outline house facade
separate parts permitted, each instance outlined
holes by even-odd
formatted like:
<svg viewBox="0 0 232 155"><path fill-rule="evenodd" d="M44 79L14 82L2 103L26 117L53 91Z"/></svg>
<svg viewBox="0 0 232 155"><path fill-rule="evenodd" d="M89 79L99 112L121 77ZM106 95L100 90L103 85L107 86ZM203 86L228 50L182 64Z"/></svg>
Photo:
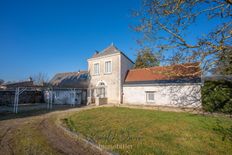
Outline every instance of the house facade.
<svg viewBox="0 0 232 155"><path fill-rule="evenodd" d="M88 59L88 70L90 79L89 90L89 98L90 98L89 102L92 102L93 99L99 98L108 103L115 104L123 103L122 102L123 88L124 80L129 69L133 68L134 64L125 54L117 49L114 45L111 45L105 49L101 52L96 52L93 56L92 58Z"/></svg>
<svg viewBox="0 0 232 155"><path fill-rule="evenodd" d="M169 66L155 67L140 69L134 69L134 63L122 52L113 45L111 45L100 52L96 52L88 61L88 69L90 81L89 80L88 97L88 103L86 104L94 103L98 105L102 103L105 104L122 104L145 105L149 105L183 107L191 107L201 108L201 71L198 63L193 63Z"/></svg>

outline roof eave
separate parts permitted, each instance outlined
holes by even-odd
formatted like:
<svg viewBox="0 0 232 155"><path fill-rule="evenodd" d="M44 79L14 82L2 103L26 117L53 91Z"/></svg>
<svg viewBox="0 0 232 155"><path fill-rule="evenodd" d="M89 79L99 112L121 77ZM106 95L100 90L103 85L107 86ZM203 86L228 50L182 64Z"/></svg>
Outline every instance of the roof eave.
<svg viewBox="0 0 232 155"><path fill-rule="evenodd" d="M166 80L149 80L145 81L147 80L141 81L125 81L124 84L166 84L177 83L175 84L182 83L202 83L202 81L200 77L195 77L197 78L187 79L182 79Z"/></svg>

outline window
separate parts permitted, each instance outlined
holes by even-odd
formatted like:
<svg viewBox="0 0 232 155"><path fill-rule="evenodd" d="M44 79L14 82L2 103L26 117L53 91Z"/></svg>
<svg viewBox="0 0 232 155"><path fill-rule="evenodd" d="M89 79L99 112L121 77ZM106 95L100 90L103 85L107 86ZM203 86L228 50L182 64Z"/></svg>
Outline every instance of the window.
<svg viewBox="0 0 232 155"><path fill-rule="evenodd" d="M101 98L105 98L106 96L105 88L103 87L99 88L97 88L97 97Z"/></svg>
<svg viewBox="0 0 232 155"><path fill-rule="evenodd" d="M147 102L155 102L155 92L153 91L149 91L147 92L146 93L146 98Z"/></svg>
<svg viewBox="0 0 232 155"><path fill-rule="evenodd" d="M88 75L86 74L81 74L80 77L80 79L85 79L83 80L88 79Z"/></svg>
<svg viewBox="0 0 232 155"><path fill-rule="evenodd" d="M106 61L105 64L105 73L111 73L112 71L112 62L110 61Z"/></svg>
<svg viewBox="0 0 232 155"><path fill-rule="evenodd" d="M101 82L97 85L100 87L105 87L105 83L103 82Z"/></svg>
<svg viewBox="0 0 232 155"><path fill-rule="evenodd" d="M96 96L100 98L105 98L106 96L106 86L104 82L100 82L97 87L96 92Z"/></svg>
<svg viewBox="0 0 232 155"><path fill-rule="evenodd" d="M99 75L99 63L95 63L94 66L94 75Z"/></svg>

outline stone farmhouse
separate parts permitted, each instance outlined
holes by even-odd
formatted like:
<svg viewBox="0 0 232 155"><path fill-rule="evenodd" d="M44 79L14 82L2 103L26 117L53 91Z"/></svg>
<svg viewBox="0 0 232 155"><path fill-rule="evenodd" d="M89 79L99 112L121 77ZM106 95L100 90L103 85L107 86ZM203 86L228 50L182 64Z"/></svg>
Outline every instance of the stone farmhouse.
<svg viewBox="0 0 232 155"><path fill-rule="evenodd" d="M122 104L145 105L170 106L179 107L201 107L201 71L198 63L180 64L181 65L167 66L155 67L140 69L134 69L134 62L126 56L123 52L118 49L112 44L101 52L96 52L92 58L88 59L88 69L90 80L89 79L88 103L103 104Z"/></svg>
<svg viewBox="0 0 232 155"><path fill-rule="evenodd" d="M54 76L50 83L57 89L53 89L54 100L61 104L64 99L71 104L81 103L78 101L82 96L82 99L87 96L87 104L94 104L98 105L105 104L121 104L144 105L166 106L200 108L201 106L201 71L198 63L192 63L169 66L161 66L139 69L134 69L134 62L129 58L125 54L112 44L101 52L96 52L92 57L88 59L88 71L84 71L68 73L60 73ZM87 93L81 93L79 88L83 91L84 88ZM73 91L68 91L71 87Z"/></svg>

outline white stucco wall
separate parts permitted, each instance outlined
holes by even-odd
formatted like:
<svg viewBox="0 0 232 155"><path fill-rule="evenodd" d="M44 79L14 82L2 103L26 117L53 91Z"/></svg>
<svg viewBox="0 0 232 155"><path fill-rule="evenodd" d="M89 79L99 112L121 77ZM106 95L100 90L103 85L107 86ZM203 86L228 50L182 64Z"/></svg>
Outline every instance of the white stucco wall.
<svg viewBox="0 0 232 155"><path fill-rule="evenodd" d="M134 67L134 63L132 62L127 58L123 55L121 53L120 60L120 67L121 65L120 69L121 67L120 72L121 72L120 83L120 89L121 87L120 92L121 96L120 97L120 103L122 103L123 93L123 86L128 70L132 69Z"/></svg>
<svg viewBox="0 0 232 155"><path fill-rule="evenodd" d="M47 104L52 97L53 99L53 104L74 104L78 105L81 104L81 95L79 91L78 94L74 91L66 90L68 91L64 90L57 90L59 91L53 90L55 91L45 91L44 94L45 101ZM83 97L85 97L84 95Z"/></svg>
<svg viewBox="0 0 232 155"><path fill-rule="evenodd" d="M106 55L101 57L88 59L88 70L90 74L91 79L90 80L90 84L89 88L97 86L99 82L104 82L106 85L106 96L109 104L118 104L121 102L122 88L123 82L125 78L127 71L133 67L133 63L126 58L125 56L120 53L115 53L117 54ZM112 73L108 74L105 73L105 62L107 61L111 61L112 63ZM100 66L100 74L98 75L94 75L94 64L99 62Z"/></svg>
<svg viewBox="0 0 232 155"><path fill-rule="evenodd" d="M90 80L90 84L89 88L93 88L97 86L99 82L104 82L106 85L106 96L108 99L108 103L112 103L115 104L119 103L120 99L120 94L119 90L121 89L120 86L120 63L120 55L118 52L117 54L107 55L102 57L94 58L88 60L88 70L90 74L91 79ZM105 73L105 62L107 61L112 61L112 73L108 74ZM100 71L99 75L94 75L94 65L95 63L99 63L100 65Z"/></svg>
<svg viewBox="0 0 232 155"><path fill-rule="evenodd" d="M123 103L126 104L133 104L140 105L138 104L149 105L165 106L182 107L189 107L193 108L194 107L200 108L201 106L201 85L199 84L179 84L149 85L143 85L139 84L135 85L131 84L129 85L124 85L123 88ZM155 93L155 102L149 103L147 102L146 97L146 91L154 91Z"/></svg>

